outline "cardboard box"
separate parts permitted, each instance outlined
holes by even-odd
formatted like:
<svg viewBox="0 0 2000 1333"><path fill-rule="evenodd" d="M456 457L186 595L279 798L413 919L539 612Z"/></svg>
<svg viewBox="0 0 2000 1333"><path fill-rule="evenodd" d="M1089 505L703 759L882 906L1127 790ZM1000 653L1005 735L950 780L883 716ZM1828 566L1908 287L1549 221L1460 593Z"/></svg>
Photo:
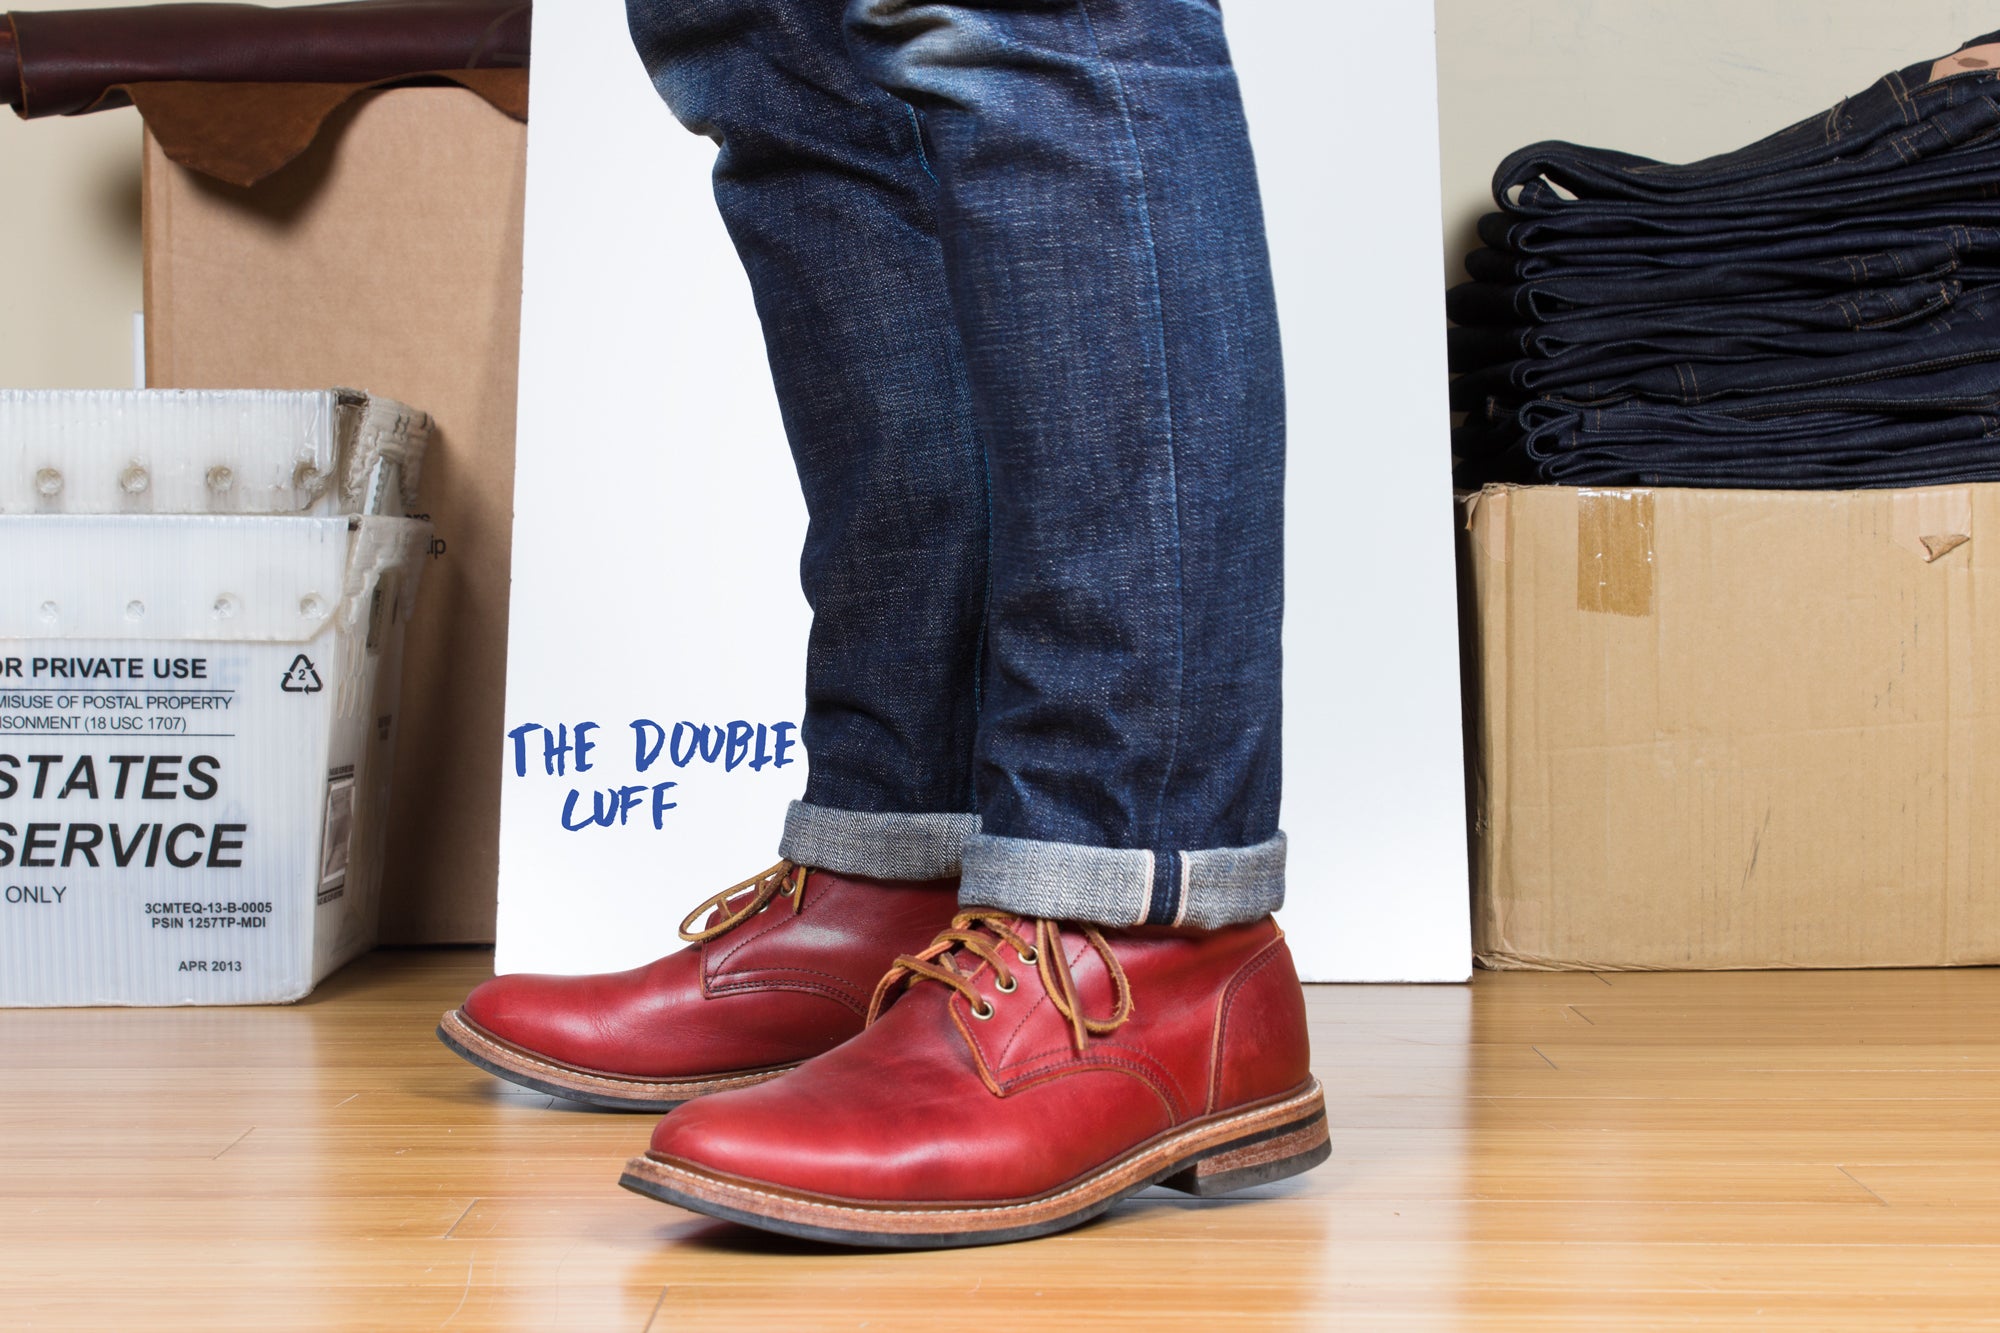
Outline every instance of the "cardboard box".
<svg viewBox="0 0 2000 1333"><path fill-rule="evenodd" d="M145 148L144 208L148 381L152 386L306 388L345 383L420 405L436 420L417 512L430 515L438 529L422 614L411 628L403 686L408 718L397 751L382 934L391 943L484 942L493 939L513 477L513 451L526 127L461 88L406 88L364 95L334 116L305 156L253 189L223 185L174 165L150 139Z"/></svg>
<svg viewBox="0 0 2000 1333"><path fill-rule="evenodd" d="M1485 967L1631 969L1917 966L2000 963L2000 485L1894 491L1786 492L1492 488L1462 500L1476 956Z"/></svg>
<svg viewBox="0 0 2000 1333"><path fill-rule="evenodd" d="M0 914L0 1005L235 1003L291 1001L376 940L389 769L395 740L400 649L430 535L428 525L400 517L329 516L0 515Z"/></svg>

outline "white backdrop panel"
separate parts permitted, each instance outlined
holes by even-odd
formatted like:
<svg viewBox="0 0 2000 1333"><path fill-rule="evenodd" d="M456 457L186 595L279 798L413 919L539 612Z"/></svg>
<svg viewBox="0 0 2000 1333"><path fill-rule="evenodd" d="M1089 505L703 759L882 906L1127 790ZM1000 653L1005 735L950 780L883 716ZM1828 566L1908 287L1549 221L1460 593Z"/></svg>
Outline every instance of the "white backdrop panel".
<svg viewBox="0 0 2000 1333"><path fill-rule="evenodd" d="M796 723L807 616L795 570L804 521L748 291L708 192L714 146L678 128L638 69L617 0L542 6L535 30L507 725L596 728L587 771L546 772L542 731L524 732L525 777L508 742L503 797L498 969L580 971L634 965L669 949L678 917L697 900L771 860L784 803L803 789L804 763L737 767L662 757L640 772L629 723ZM1286 346L1291 415L1286 826L1292 837L1291 901L1283 916L1306 977L1321 980L1457 980L1470 970L1447 454L1432 17L1426 0L1321 10L1276 0L1235 0L1228 17L1264 183ZM564 828L564 800L575 790L574 825L620 788L610 827Z"/></svg>

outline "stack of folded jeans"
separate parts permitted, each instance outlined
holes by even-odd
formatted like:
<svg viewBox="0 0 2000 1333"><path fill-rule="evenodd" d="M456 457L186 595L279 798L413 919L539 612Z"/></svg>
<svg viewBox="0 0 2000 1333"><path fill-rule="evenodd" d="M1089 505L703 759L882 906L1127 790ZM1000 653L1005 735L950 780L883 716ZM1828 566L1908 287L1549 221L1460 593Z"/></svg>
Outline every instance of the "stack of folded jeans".
<svg viewBox="0 0 2000 1333"><path fill-rule="evenodd" d="M1448 292L1453 409L1468 414L1453 436L1462 482L1759 487L1874 487L2000 479L2000 71L1981 67L1935 79L1928 63L1890 73L1859 95L1744 148L1683 166L1555 141L1528 146L1504 160L1494 178L1497 211L1481 220L1482 248L1466 258L1472 280Z"/></svg>

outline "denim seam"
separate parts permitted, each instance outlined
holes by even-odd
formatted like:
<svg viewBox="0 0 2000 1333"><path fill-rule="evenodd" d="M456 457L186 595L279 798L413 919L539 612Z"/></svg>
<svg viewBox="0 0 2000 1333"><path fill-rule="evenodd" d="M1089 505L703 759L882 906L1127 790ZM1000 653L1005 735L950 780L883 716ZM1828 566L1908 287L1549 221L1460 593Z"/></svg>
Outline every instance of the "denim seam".
<svg viewBox="0 0 2000 1333"><path fill-rule="evenodd" d="M1163 865L1160 854L1147 850L1146 875L1148 894L1146 909L1141 923L1148 924L1160 924L1177 909L1172 896L1171 863ZM1168 858L1174 853L1164 853Z"/></svg>
<svg viewBox="0 0 2000 1333"><path fill-rule="evenodd" d="M1155 805L1151 842L1161 842L1168 794L1177 765L1185 707L1186 600L1181 532L1175 420L1171 377L1165 341L1165 315L1162 284L1147 189L1145 165L1134 128L1129 99L1117 65L1105 53L1090 14L1091 0L1079 0L1078 11L1097 57L1102 63L1116 97L1123 129L1127 137L1138 184L1136 206L1147 252L1150 279L1155 351L1159 358L1160 393L1165 418L1169 505L1176 599L1173 710L1170 739Z"/></svg>
<svg viewBox="0 0 2000 1333"><path fill-rule="evenodd" d="M917 165L934 184L941 184L931 169L923 142L922 122L916 107L905 102L905 108L911 123Z"/></svg>
<svg viewBox="0 0 2000 1333"><path fill-rule="evenodd" d="M979 450L983 484L981 497L985 516L985 570L981 604L980 625L974 647L971 678L973 736L967 747L967 766L962 794L969 804L977 804L973 771L979 718L983 710L983 667L991 594L992 544L991 471L984 438L975 421L970 432ZM925 176L941 190L942 184L931 167L924 143L922 115L915 105L905 102L904 107L911 124L913 147L917 164ZM963 348L962 339L953 338L951 352L963 372ZM950 284L948 273L941 276L941 284L949 299ZM933 246L942 269L944 265L941 241ZM929 205L935 222L936 199Z"/></svg>
<svg viewBox="0 0 2000 1333"><path fill-rule="evenodd" d="M978 805L978 737L985 704L984 673L990 632L993 578L993 541L992 478L990 454L984 430L975 418L972 433L979 450L983 483L982 494L985 516L985 566L979 629L974 653L972 686L973 698L973 734L966 777L966 798L975 809ZM962 340L959 355L963 357Z"/></svg>

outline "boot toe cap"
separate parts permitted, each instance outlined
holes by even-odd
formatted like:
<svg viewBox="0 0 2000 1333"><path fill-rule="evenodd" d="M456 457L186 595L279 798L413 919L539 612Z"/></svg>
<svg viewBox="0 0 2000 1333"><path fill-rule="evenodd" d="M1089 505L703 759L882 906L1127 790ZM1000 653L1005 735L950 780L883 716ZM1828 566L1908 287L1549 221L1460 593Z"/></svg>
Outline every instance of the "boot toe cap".
<svg viewBox="0 0 2000 1333"><path fill-rule="evenodd" d="M823 1124L817 1133L802 1135L784 1114L771 1115L761 1100L747 1097L758 1088L699 1099L673 1111L655 1128L649 1155L715 1173L780 1189L847 1196L892 1196L904 1192L901 1183L886 1178L894 1174L876 1153Z"/></svg>
<svg viewBox="0 0 2000 1333"><path fill-rule="evenodd" d="M461 1007L461 1014L480 1029L509 1044L568 1063L589 1065L592 1052L587 1032L578 1032L572 1005L562 1003L563 978L536 974L507 974L490 979L472 990Z"/></svg>

